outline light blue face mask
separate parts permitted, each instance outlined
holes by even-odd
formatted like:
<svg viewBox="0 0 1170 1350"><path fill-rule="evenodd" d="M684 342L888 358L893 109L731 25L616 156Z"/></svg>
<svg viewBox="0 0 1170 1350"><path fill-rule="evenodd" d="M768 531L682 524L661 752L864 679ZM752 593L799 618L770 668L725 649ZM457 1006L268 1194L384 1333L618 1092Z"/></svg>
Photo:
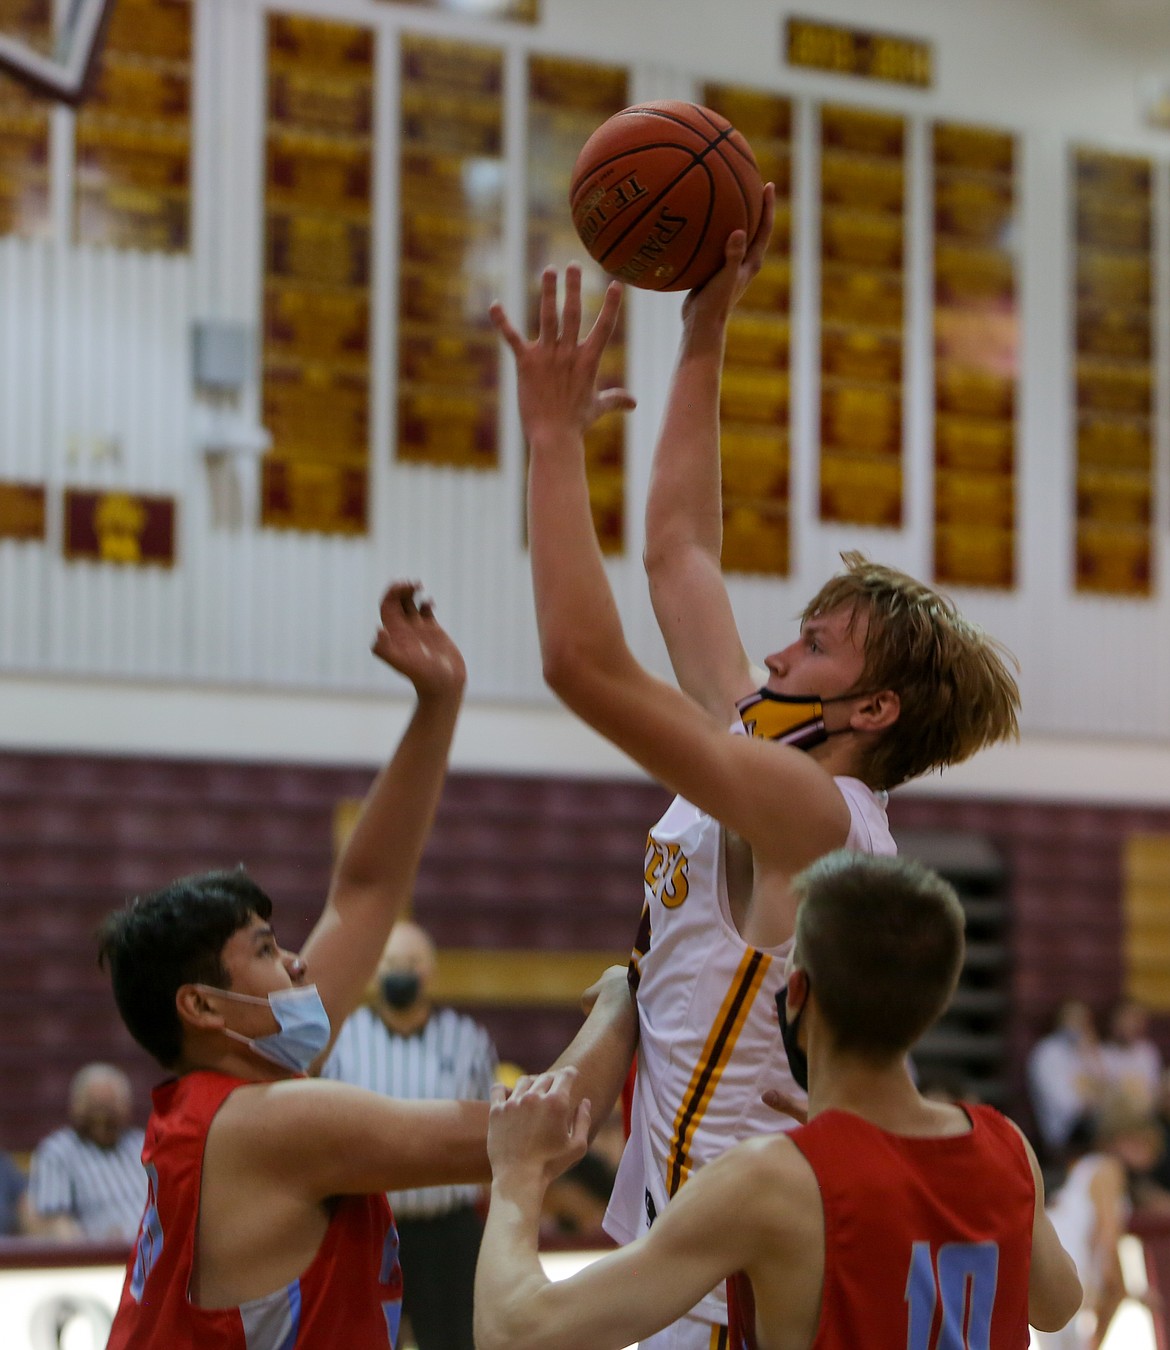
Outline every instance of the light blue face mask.
<svg viewBox="0 0 1170 1350"><path fill-rule="evenodd" d="M223 1033L243 1044L265 1059L295 1073L304 1073L328 1045L331 1033L329 1017L315 985L297 986L272 992L266 998L236 993L232 991L201 985L202 989L219 996L244 1002L269 1006L280 1027L279 1031L262 1037L250 1038L225 1027Z"/></svg>

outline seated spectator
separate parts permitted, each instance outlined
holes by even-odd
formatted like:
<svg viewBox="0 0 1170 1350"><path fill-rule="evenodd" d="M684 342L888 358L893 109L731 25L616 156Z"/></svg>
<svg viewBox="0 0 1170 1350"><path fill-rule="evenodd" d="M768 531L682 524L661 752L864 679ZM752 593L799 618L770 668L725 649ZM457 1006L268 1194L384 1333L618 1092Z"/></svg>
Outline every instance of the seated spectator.
<svg viewBox="0 0 1170 1350"><path fill-rule="evenodd" d="M0 1236L16 1236L25 1232L27 1225L26 1204L27 1176L10 1154L0 1149Z"/></svg>
<svg viewBox="0 0 1170 1350"><path fill-rule="evenodd" d="M112 1065L96 1063L83 1067L72 1079L69 1104L70 1125L51 1133L36 1147L31 1160L28 1198L30 1234L68 1241L87 1240L131 1243L136 1236L147 1198L147 1179L141 1160L145 1131L130 1124L132 1101L129 1081L124 1073Z"/></svg>
<svg viewBox="0 0 1170 1350"><path fill-rule="evenodd" d="M1102 1099L1106 1083L1104 1062L1092 1012L1086 1004L1078 1000L1066 1000L1057 1010L1053 1030L1034 1045L1028 1057L1027 1074L1030 1099L1038 1130L1049 1157L1060 1155L1078 1123L1094 1115Z"/></svg>
<svg viewBox="0 0 1170 1350"><path fill-rule="evenodd" d="M1102 1058L1110 1091L1123 1094L1142 1110L1151 1111L1157 1107L1163 1063L1160 1050L1149 1036L1149 1016L1147 1010L1134 1000L1124 999L1116 1004L1110 1015L1109 1036L1102 1046Z"/></svg>
<svg viewBox="0 0 1170 1350"><path fill-rule="evenodd" d="M1048 1203L1048 1213L1064 1248L1073 1257L1084 1291L1083 1305L1077 1315L1058 1333L1032 1333L1037 1350L1096 1350L1103 1342L1110 1323L1126 1292L1117 1246L1129 1223L1131 1182L1150 1173L1162 1152L1162 1139L1153 1117L1122 1094L1104 1098L1092 1123L1077 1126L1068 1142L1069 1153L1075 1158L1062 1185Z"/></svg>
<svg viewBox="0 0 1170 1350"><path fill-rule="evenodd" d="M437 964L435 947L423 929L410 921L395 923L382 954L371 998L344 1023L321 1075L400 1099L443 1099L488 1100L497 1064L496 1050L486 1030L471 1018L448 1008L434 1008L430 995ZM476 1209L483 1197L482 1186L452 1185L389 1193L398 1230L404 1282L403 1310L421 1350L472 1350L472 1291L483 1224Z"/></svg>

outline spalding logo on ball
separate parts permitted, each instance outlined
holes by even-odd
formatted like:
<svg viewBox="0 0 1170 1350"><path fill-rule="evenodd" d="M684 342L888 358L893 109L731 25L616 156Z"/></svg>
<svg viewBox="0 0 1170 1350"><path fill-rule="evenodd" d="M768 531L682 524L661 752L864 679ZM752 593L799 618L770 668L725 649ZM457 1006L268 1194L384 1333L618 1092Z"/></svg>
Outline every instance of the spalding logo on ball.
<svg viewBox="0 0 1170 1350"><path fill-rule="evenodd" d="M635 287L663 291L691 289L707 281L722 266L727 238L737 228L753 236L762 212L763 184L752 150L744 137L721 115L697 104L670 100L633 105L610 118L593 133L579 154L571 177L570 204L574 226L591 257L612 275Z"/></svg>

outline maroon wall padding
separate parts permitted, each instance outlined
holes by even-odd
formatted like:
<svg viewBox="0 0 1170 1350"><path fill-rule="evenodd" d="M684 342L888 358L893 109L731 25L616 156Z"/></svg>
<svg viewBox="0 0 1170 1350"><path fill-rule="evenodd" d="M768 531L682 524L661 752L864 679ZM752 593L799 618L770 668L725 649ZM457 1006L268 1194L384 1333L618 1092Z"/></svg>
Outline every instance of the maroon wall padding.
<svg viewBox="0 0 1170 1350"><path fill-rule="evenodd" d="M22 753L0 755L0 1144L25 1150L64 1119L68 1080L77 1067L95 1058L112 1059L131 1073L144 1117L149 1087L161 1074L121 1029L104 974L96 968L94 932L103 915L129 897L184 873L243 862L275 899L278 936L291 948L303 942L326 894L331 864L333 811L338 799L363 795L373 775L367 769ZM419 879L415 913L441 946L626 949L638 924L645 835L668 799L660 787L642 782L452 774ZM1170 811L895 796L890 809L895 828L974 831L990 839L1005 857L1012 905L1013 1011L1009 1030L1017 1087L1023 1055L1056 1000L1075 993L1103 1010L1121 986L1121 846L1128 832L1170 832ZM501 1056L536 1070L554 1059L580 1022L574 1011L477 1009L496 1037Z"/></svg>
<svg viewBox="0 0 1170 1350"><path fill-rule="evenodd" d="M363 796L374 774L366 769L12 753L0 758L0 1145L23 1151L64 1120L69 1078L78 1067L94 1059L112 1060L132 1074L140 1117L145 1118L149 1087L163 1075L122 1029L105 974L97 968L95 931L104 915L132 896L187 873L243 863L274 899L278 938L292 949L303 943L326 895L332 862L333 810L339 799ZM454 774L447 784L416 892L416 915L442 945L468 947L627 948L638 925L645 835L667 797L647 784ZM539 1069L555 1059L581 1022L573 1010L482 1010L503 1057Z"/></svg>
<svg viewBox="0 0 1170 1350"><path fill-rule="evenodd" d="M1122 852L1126 837L1135 833L1170 833L1170 809L917 797L894 794L889 817L896 837L899 828L955 830L981 834L996 847L1005 861L1011 908L1011 1016L1008 1029L1013 1085L1018 1099L1023 1090L1023 1064L1029 1046L1048 1029L1055 1006L1065 998L1083 998L1102 1017L1123 991L1123 893ZM1152 1029L1170 1063L1170 1018L1154 1018Z"/></svg>

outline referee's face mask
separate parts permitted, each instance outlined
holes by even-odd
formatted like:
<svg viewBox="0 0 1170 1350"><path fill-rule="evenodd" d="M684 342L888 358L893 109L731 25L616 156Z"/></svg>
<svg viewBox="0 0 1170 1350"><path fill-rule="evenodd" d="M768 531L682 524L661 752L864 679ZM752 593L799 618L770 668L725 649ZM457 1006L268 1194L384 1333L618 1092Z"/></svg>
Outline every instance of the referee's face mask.
<svg viewBox="0 0 1170 1350"><path fill-rule="evenodd" d="M418 972L411 970L393 970L383 975L379 986L382 998L389 1007L401 1011L413 1005L419 997L422 987L422 982Z"/></svg>

